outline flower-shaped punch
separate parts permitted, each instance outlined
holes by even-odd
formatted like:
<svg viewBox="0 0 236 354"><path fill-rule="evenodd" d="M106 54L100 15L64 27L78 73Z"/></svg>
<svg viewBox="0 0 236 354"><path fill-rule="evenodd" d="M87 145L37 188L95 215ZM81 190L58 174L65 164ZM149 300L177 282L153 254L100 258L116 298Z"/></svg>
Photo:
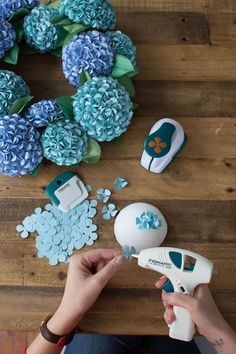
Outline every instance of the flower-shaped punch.
<svg viewBox="0 0 236 354"><path fill-rule="evenodd" d="M106 203L109 199L111 195L111 191L109 189L105 188L99 188L96 192L97 196L99 199L100 200L104 203Z"/></svg>
<svg viewBox="0 0 236 354"><path fill-rule="evenodd" d="M117 215L118 211L117 212L115 204L108 204L108 206L103 206L102 210L103 218L106 220L110 220L110 219L115 217Z"/></svg>
<svg viewBox="0 0 236 354"><path fill-rule="evenodd" d="M156 153L160 153L163 149L167 147L167 145L163 140L162 142L160 137L155 137L153 140L148 143L148 145L152 148L153 148Z"/></svg>
<svg viewBox="0 0 236 354"><path fill-rule="evenodd" d="M146 211L141 214L141 216L136 218L136 225L137 225L139 230L157 229L157 228L162 226L162 222L159 218L158 220L158 216L151 211Z"/></svg>

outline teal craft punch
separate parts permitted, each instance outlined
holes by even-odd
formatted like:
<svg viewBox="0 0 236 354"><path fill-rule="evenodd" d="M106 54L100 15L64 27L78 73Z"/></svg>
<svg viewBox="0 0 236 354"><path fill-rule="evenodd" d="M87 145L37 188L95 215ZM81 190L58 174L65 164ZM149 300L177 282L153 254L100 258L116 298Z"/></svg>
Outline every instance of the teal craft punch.
<svg viewBox="0 0 236 354"><path fill-rule="evenodd" d="M144 143L144 148L143 153L141 159L141 165L148 170L155 173L159 173L163 172L166 167L171 163L182 149L185 144L187 140L187 137L182 126L176 121L172 119L168 118L163 118L154 124L149 134Z"/></svg>
<svg viewBox="0 0 236 354"><path fill-rule="evenodd" d="M59 209L66 213L68 212L81 203L88 197L88 192L84 184L74 172L64 172L58 176L49 184L45 190L47 196L51 199L52 203L56 205Z"/></svg>

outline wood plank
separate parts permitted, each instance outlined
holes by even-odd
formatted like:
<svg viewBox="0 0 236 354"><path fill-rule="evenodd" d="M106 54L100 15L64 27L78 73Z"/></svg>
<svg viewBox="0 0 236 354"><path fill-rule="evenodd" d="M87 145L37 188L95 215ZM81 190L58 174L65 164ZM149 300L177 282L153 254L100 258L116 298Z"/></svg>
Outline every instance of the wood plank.
<svg viewBox="0 0 236 354"><path fill-rule="evenodd" d="M151 290L147 289L142 290L134 289L105 289L93 307L84 318L79 325L80 330L99 333L116 334L143 334L156 335L167 334L167 327L163 318L163 307L160 297L160 291L155 289ZM36 331L42 319L49 313L54 312L59 303L62 295L62 289L51 288L9 287L0 287L0 308L1 318L0 329L8 330L9 329L15 330ZM236 317L235 308L235 293L231 291L224 291L220 290L213 293L216 301L226 319L235 327L235 321ZM132 326L128 325L132 322Z"/></svg>
<svg viewBox="0 0 236 354"><path fill-rule="evenodd" d="M212 45L216 45L231 46L235 46L236 40L236 12L234 13L215 13L209 14L210 41ZM235 10L233 11L236 11L236 2L235 5Z"/></svg>

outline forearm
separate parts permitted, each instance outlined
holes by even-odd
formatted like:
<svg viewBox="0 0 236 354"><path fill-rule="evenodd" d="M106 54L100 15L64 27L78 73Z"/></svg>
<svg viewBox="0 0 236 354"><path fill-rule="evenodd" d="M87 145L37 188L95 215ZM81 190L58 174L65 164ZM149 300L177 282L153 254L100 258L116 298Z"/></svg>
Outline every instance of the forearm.
<svg viewBox="0 0 236 354"><path fill-rule="evenodd" d="M225 322L223 326L215 331L208 339L218 354L223 354L236 353L236 335L235 333L229 325Z"/></svg>

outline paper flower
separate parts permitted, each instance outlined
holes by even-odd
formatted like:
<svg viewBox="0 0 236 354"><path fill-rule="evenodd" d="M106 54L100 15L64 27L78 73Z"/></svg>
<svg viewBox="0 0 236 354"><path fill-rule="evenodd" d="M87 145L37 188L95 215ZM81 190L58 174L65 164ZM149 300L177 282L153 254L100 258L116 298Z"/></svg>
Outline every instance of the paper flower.
<svg viewBox="0 0 236 354"><path fill-rule="evenodd" d="M41 162L43 157L42 153L42 149L39 138L39 133L26 119L15 114L11 116L4 116L0 117L0 173L11 176L21 176L32 172Z"/></svg>
<svg viewBox="0 0 236 354"><path fill-rule="evenodd" d="M137 253L136 249L133 246L125 245L122 248L123 254L127 260L131 260L133 259L132 256L133 254L137 254Z"/></svg>
<svg viewBox="0 0 236 354"><path fill-rule="evenodd" d="M135 67L136 61L136 48L133 43L129 36L120 31L108 31L110 32L106 32L106 36L110 39L111 43L111 45L115 53L116 54L120 54L126 56L132 63Z"/></svg>
<svg viewBox="0 0 236 354"><path fill-rule="evenodd" d="M83 86L74 97L73 105L74 109L75 118L82 126L86 130L88 135L99 141L110 141L119 136L126 131L131 121L133 114L133 106L128 93L126 91L118 82L118 81L110 77L102 77L98 78L96 77L88 81Z"/></svg>
<svg viewBox="0 0 236 354"><path fill-rule="evenodd" d="M39 1L37 0L1 0L0 3L0 15L4 18L8 18L12 16L18 9L23 8L31 9L39 5Z"/></svg>
<svg viewBox="0 0 236 354"><path fill-rule="evenodd" d="M26 118L31 122L33 126L37 128L46 126L54 122L55 120L63 118L64 116L62 111L55 100L43 100L34 104L29 107L26 113Z"/></svg>
<svg viewBox="0 0 236 354"><path fill-rule="evenodd" d="M3 115L7 115L12 105L15 101L16 100L22 97L26 96L30 94L30 89L22 78L13 72L6 70L0 70L0 116Z"/></svg>
<svg viewBox="0 0 236 354"><path fill-rule="evenodd" d="M111 5L105 0L62 0L59 8L59 12L69 17L72 21L77 23L81 23L85 25L89 25L93 28L104 30L113 29L115 25L116 20L114 11Z"/></svg>
<svg viewBox="0 0 236 354"><path fill-rule="evenodd" d="M113 51L106 36L99 32L94 30L89 32L83 33L74 37L63 49L62 57L62 61L63 69L65 76L74 87L79 87L80 74L83 69L87 71L91 76L105 76L110 74L112 69L113 63Z"/></svg>
<svg viewBox="0 0 236 354"><path fill-rule="evenodd" d="M157 229L157 228L162 226L162 222L159 218L158 220L158 216L151 211L146 211L141 214L141 216L136 218L136 225L138 225L138 229L140 230L153 229Z"/></svg>
<svg viewBox="0 0 236 354"><path fill-rule="evenodd" d="M115 204L108 204L108 206L103 206L102 211L103 218L106 220L110 220L111 218L115 217L118 212L116 209L116 208Z"/></svg>
<svg viewBox="0 0 236 354"><path fill-rule="evenodd" d="M40 5L32 10L30 14L24 18L24 26L23 24L24 32L24 36L28 45L32 47L41 52L46 52L56 48L57 47L56 43L58 38L58 28L51 23L50 21L52 17L58 14L58 12L56 9L50 8L45 5Z"/></svg>
<svg viewBox="0 0 236 354"><path fill-rule="evenodd" d="M14 46L16 37L16 35L15 31L10 23L6 20L2 18L1 19L1 14L0 17L0 60L10 48Z"/></svg>
<svg viewBox="0 0 236 354"><path fill-rule="evenodd" d="M98 198L104 203L106 203L109 199L111 195L111 191L109 189L105 188L99 188L96 192Z"/></svg>
<svg viewBox="0 0 236 354"><path fill-rule="evenodd" d="M114 183L114 185L117 190L121 190L125 188L128 184L128 183L125 179L121 177L117 177L117 178Z"/></svg>
<svg viewBox="0 0 236 354"><path fill-rule="evenodd" d="M74 165L79 163L87 152L88 144L88 139L86 134L78 123L67 119L63 119L65 120L60 120L53 124L47 127L43 134L41 139L43 147L43 152L45 157L59 165L68 166Z"/></svg>

